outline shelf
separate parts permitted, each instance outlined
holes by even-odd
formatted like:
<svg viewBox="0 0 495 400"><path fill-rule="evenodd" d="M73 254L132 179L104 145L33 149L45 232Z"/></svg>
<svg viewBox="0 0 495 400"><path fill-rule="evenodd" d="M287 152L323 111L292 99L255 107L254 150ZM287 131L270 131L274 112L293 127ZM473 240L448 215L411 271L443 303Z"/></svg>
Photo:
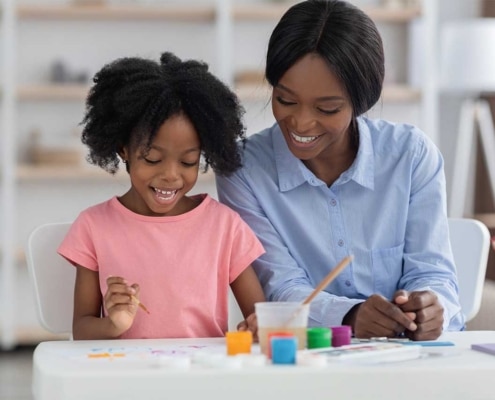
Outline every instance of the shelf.
<svg viewBox="0 0 495 400"><path fill-rule="evenodd" d="M163 5L159 6L153 5L104 5L20 5L16 8L19 19L52 19L85 20L89 19L94 20L165 20L163 19L178 21L214 21L216 13L214 5L197 5L193 6L181 5Z"/></svg>
<svg viewBox="0 0 495 400"><path fill-rule="evenodd" d="M84 85L35 85L23 86L18 89L18 99L35 101L52 100L69 100L84 101L89 91L89 87ZM268 84L261 83L241 83L236 85L235 91L241 100L246 101L261 101L269 99L271 92ZM407 85L385 85L382 96L384 101L407 102L419 101L421 97L420 90L408 87Z"/></svg>
<svg viewBox="0 0 495 400"><path fill-rule="evenodd" d="M19 100L85 100L89 90L89 86L85 85L75 84L44 84L40 85L27 85L19 87L17 94Z"/></svg>
<svg viewBox="0 0 495 400"><path fill-rule="evenodd" d="M410 87L406 85L392 84L394 85L385 85L382 94L382 100L386 102L396 102L400 103L409 102L418 102L421 98L421 90ZM236 92L242 100L261 101L270 101L271 91L267 84L258 83L244 83L236 85Z"/></svg>
<svg viewBox="0 0 495 400"><path fill-rule="evenodd" d="M362 7L363 11L368 15L376 22L380 22L399 23L408 22L417 18L422 15L422 11L420 6L411 7L398 8L376 7Z"/></svg>
<svg viewBox="0 0 495 400"><path fill-rule="evenodd" d="M17 167L17 177L20 181L27 182L46 180L69 181L79 180L98 181L103 182L113 180L125 182L129 181L128 175L122 167L114 176L97 167L93 166L66 166L62 165L46 166L41 166L25 164ZM198 182L214 182L214 175L210 168L207 173L200 172L198 176Z"/></svg>
<svg viewBox="0 0 495 400"><path fill-rule="evenodd" d="M384 86L382 93L382 97L383 101L388 102L416 102L421 100L421 90L404 84L389 84Z"/></svg>
<svg viewBox="0 0 495 400"><path fill-rule="evenodd" d="M104 5L18 5L17 12L20 19L83 19L116 20L122 19L161 20L165 19L187 21L213 21L216 17L216 11L214 5L161 5ZM237 20L278 20L293 3L289 2L277 4L254 4L234 5L232 10L233 18ZM364 7L362 8L375 22L407 22L421 15L421 7L388 8L384 7Z"/></svg>
<svg viewBox="0 0 495 400"><path fill-rule="evenodd" d="M16 248L14 252L14 259L16 264L21 265L26 265L26 256L24 251L25 250L19 247L20 248ZM2 255L1 251L0 250L0 259Z"/></svg>
<svg viewBox="0 0 495 400"><path fill-rule="evenodd" d="M272 4L253 4L237 5L233 7L233 18L239 20L278 20L293 3ZM362 10L366 13L376 22L406 22L421 16L421 7L415 7L394 8L378 7L363 7Z"/></svg>

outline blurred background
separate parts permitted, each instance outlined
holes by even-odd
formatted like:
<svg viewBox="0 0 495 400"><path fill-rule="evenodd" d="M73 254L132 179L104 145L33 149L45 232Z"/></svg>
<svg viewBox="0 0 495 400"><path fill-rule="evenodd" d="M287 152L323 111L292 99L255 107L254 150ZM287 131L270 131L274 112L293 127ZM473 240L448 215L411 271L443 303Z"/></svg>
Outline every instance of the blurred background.
<svg viewBox="0 0 495 400"><path fill-rule="evenodd" d="M29 348L44 340L58 339L42 329L37 320L24 252L29 232L42 223L72 221L83 208L127 191L128 183L125 172L113 177L85 163L85 150L79 139L85 99L93 74L108 62L122 56L141 56L157 59L162 51L172 51L182 58L194 58L206 61L213 72L236 91L246 109L247 133L251 134L273 123L270 104L270 92L263 78L264 59L270 33L280 17L293 2L277 0L0 0L0 381L0 398L30 398L26 387L17 391L13 387L23 381L13 381L5 366L12 363L16 354L21 354L19 368L27 374L22 379L29 380ZM495 234L495 204L487 160L473 120L475 146L460 158L456 152L460 123L461 106L466 98L482 98L495 105L491 95L495 88L449 90L448 84L443 84L443 27L450 22L495 17L495 0L351 0L375 20L382 34L386 56L386 78L382 99L368 115L417 125L431 137L444 155L449 196L452 191L463 196L460 209L453 216L474 216L486 223ZM201 177L193 192L207 192L217 197L212 173ZM453 188L457 178L455 165L468 170L466 185L456 192ZM495 322L480 311L481 316L474 321L477 327L495 329ZM487 272L487 279L495 279L495 256L491 250ZM467 60L461 58L451 67L467 64ZM487 38L481 35L475 41L486 42Z"/></svg>

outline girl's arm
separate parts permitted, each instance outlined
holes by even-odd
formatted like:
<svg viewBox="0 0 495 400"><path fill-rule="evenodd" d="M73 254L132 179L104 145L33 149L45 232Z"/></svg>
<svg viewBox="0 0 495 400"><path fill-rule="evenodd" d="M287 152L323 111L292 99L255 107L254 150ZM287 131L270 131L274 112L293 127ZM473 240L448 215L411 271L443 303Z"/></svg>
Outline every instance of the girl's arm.
<svg viewBox="0 0 495 400"><path fill-rule="evenodd" d="M122 277L111 277L107 279L108 289L103 300L102 298L100 288L98 272L93 271L81 266L77 266L76 278L74 296L73 331L73 337L75 340L112 339L117 338L131 326L138 307L132 300L131 295L139 294L137 285L129 286ZM105 308L108 312L108 316L101 317L103 302L105 300Z"/></svg>
<svg viewBox="0 0 495 400"><path fill-rule="evenodd" d="M255 315L255 309L254 304L257 302L261 302L265 301L263 290L257 277L251 265L250 265L232 282L230 286L245 319L236 327L240 330L251 330L256 341L257 337L257 321Z"/></svg>

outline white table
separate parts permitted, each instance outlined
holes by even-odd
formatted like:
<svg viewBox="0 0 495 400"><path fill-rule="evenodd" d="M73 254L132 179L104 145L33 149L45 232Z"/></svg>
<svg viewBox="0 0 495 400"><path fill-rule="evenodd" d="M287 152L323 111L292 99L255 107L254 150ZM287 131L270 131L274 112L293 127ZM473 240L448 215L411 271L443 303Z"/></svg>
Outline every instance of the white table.
<svg viewBox="0 0 495 400"><path fill-rule="evenodd" d="M445 333L439 340L455 341L454 354L399 362L364 365L333 363L324 367L267 365L260 367L244 367L237 369L203 366L194 364L188 369L158 367L155 359L151 359L144 349L158 350L164 353L189 351L193 345L209 347L198 351L223 352L224 339L113 340L109 341L61 341L40 343L34 352L33 373L33 392L35 400L43 400L176 399L254 400L259 399L281 400L298 399L370 399L389 400L447 399L474 400L495 399L495 356L471 350L471 343L495 343L495 331ZM104 355L111 349L117 357Z"/></svg>

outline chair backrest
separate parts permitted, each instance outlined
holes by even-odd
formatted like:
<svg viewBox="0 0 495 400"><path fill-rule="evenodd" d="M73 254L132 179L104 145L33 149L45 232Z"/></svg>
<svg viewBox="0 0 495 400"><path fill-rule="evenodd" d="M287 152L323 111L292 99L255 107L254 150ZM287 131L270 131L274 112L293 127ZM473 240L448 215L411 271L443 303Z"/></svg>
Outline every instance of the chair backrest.
<svg viewBox="0 0 495 400"><path fill-rule="evenodd" d="M27 262L37 305L37 315L42 326L50 332L57 334L72 333L73 298L76 269L70 266L67 260L60 256L56 251L72 223L49 223L37 227L29 236L27 248ZM229 290L228 306L229 310L229 330L235 330L237 324L244 319L231 290Z"/></svg>
<svg viewBox="0 0 495 400"><path fill-rule="evenodd" d="M490 236L488 228L481 222L473 219L465 218L449 218L450 239L455 263L457 268L457 272L459 288L459 297L462 311L465 315L467 322L474 318L479 311L481 303L488 258L490 243Z"/></svg>
<svg viewBox="0 0 495 400"><path fill-rule="evenodd" d="M37 305L37 315L42 326L47 330L55 334L72 333L73 298L76 270L62 257L56 251L72 223L51 223L37 227L29 236L26 252L28 267Z"/></svg>

